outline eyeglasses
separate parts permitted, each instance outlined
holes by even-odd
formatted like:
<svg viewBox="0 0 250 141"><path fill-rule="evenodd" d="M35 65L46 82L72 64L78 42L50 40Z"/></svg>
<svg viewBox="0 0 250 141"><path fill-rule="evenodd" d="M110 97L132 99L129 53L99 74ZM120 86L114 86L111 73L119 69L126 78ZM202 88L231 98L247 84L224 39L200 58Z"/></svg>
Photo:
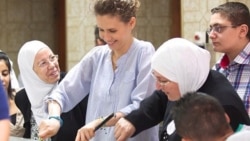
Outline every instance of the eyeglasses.
<svg viewBox="0 0 250 141"><path fill-rule="evenodd" d="M158 84L160 84L161 87L163 87L167 85L167 84L171 82L170 80L163 80L163 81L158 79L154 74L154 72L151 73L151 74Z"/></svg>
<svg viewBox="0 0 250 141"><path fill-rule="evenodd" d="M49 59L47 60L43 60L38 63L38 67L43 68L47 68L48 67L50 63L56 63L54 62L58 61L58 55L53 55L49 56Z"/></svg>
<svg viewBox="0 0 250 141"><path fill-rule="evenodd" d="M156 79L156 81L159 85L160 84L161 87L163 87L167 85L167 84L171 82L171 81L168 80L164 81L163 81Z"/></svg>
<svg viewBox="0 0 250 141"><path fill-rule="evenodd" d="M226 26L218 25L214 25L216 26L211 26L211 27L206 30L208 31L206 31L208 35L213 31L214 32L218 33L222 33L225 28L229 27L233 28L238 27L236 25Z"/></svg>

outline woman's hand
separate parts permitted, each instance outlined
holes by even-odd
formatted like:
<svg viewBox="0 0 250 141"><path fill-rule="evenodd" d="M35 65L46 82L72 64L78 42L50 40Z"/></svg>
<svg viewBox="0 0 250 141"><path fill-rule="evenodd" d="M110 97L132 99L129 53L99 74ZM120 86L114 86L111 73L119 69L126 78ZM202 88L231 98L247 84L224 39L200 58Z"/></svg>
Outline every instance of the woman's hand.
<svg viewBox="0 0 250 141"><path fill-rule="evenodd" d="M95 136L95 129L98 125L99 124L102 122L102 119L97 119L87 124L78 130L77 134L76 139L75 141L88 141Z"/></svg>
<svg viewBox="0 0 250 141"><path fill-rule="evenodd" d="M60 127L60 121L59 121L55 119L51 118L52 119L49 119L42 121L39 127L39 136L42 140L43 139L49 138L53 136L59 131Z"/></svg>
<svg viewBox="0 0 250 141"><path fill-rule="evenodd" d="M134 126L130 122L123 118L122 118L116 123L115 128L115 137L117 141L125 141L134 134L136 130Z"/></svg>
<svg viewBox="0 0 250 141"><path fill-rule="evenodd" d="M79 129L77 134L76 139L75 141L88 141L95 136L95 129L106 117L102 118L100 118L93 121L87 124L80 129ZM108 121L107 122L107 123L103 126L108 127L114 126L119 119L124 116L124 114L120 112L118 112Z"/></svg>

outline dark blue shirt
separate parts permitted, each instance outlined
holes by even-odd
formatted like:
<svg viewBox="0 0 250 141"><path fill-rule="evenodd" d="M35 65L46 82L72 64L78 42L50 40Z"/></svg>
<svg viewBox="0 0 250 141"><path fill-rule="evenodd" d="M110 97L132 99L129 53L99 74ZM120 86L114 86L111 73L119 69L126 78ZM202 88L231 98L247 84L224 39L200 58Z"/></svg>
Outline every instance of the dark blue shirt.
<svg viewBox="0 0 250 141"><path fill-rule="evenodd" d="M7 94L5 92L4 88L2 84L2 81L0 81L1 85L0 83L0 120L5 119L9 119L9 109L7 99Z"/></svg>

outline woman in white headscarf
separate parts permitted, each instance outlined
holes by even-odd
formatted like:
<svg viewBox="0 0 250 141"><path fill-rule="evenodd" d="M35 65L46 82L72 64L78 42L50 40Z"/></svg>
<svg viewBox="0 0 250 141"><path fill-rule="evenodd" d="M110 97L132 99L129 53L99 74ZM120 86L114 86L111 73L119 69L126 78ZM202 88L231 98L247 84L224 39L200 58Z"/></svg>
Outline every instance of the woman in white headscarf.
<svg viewBox="0 0 250 141"><path fill-rule="evenodd" d="M189 41L181 38L175 38L167 41L161 45L153 56L151 64L153 70L151 74L155 76L157 90L148 98L142 101L139 109L132 112L124 118L120 119L116 125L116 130L115 135L117 140L124 140L129 137L137 134L146 129L163 121L160 138L161 141L181 141L181 137L176 134L174 123L171 116L171 110L177 100L188 92L192 92L197 91L206 93L218 99L223 106L230 119L232 128L235 130L240 123L250 124L249 118L242 102L233 88L226 78L218 72L209 69L210 61L210 55L208 51L201 48Z"/></svg>
<svg viewBox="0 0 250 141"><path fill-rule="evenodd" d="M58 60L55 60L54 55L48 46L43 43L39 41L33 41L33 43L29 42L23 45L18 54L18 65L20 70L20 74L25 88L28 96L31 103L32 112L35 113L34 118L35 116L36 123L39 124L41 120L42 119L47 118L48 115L44 112L43 102L43 98L49 93L57 86L57 83L54 83L59 80L60 76L60 69L58 63L55 63L55 65L53 69L50 73L51 76L53 73L53 79L55 80L48 83L41 79L35 71L36 67L38 68L41 67L39 63L41 63L39 61L43 61L43 57L42 59L37 62L35 62L35 58L37 54L40 50L49 50L49 55L51 54L48 59L54 58L52 59L53 63Z"/></svg>
<svg viewBox="0 0 250 141"><path fill-rule="evenodd" d="M19 51L18 56L18 64L24 88L18 92L15 101L23 114L24 115L26 132L24 137L27 138L38 139L38 125L40 125L41 120L52 118L55 120L59 120L64 121L64 125L62 121L60 130L57 135L52 138L52 141L62 141L60 140L74 141L76 134L78 129L85 124L85 115L87 103L87 97L80 102L70 111L61 115L61 117L49 117L45 111L44 105L45 107L44 100L45 96L49 95L53 89L57 87L58 83L66 74L60 71L58 60L58 55L55 55L49 47L41 41L34 40L25 43Z"/></svg>
<svg viewBox="0 0 250 141"><path fill-rule="evenodd" d="M33 42L29 42L25 43L19 51L18 56L18 64L21 78L29 100L31 104L31 108L36 124L39 125L41 120L43 119L47 119L49 115L45 113L43 100L45 96L49 94L57 85L57 82L60 78L60 69L58 64L57 59L49 47L45 44L39 41L31 41ZM47 69L45 65L49 65L48 71L44 73L40 71L35 72L41 68L44 69ZM48 79L45 79L46 76L49 76ZM36 54L40 53L38 56ZM52 64L49 62L53 62Z"/></svg>

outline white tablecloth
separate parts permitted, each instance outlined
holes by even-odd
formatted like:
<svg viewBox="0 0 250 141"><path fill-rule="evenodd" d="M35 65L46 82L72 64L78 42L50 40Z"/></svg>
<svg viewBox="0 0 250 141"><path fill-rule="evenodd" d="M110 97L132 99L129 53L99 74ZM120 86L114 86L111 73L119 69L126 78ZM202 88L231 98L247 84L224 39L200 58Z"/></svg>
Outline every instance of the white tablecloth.
<svg viewBox="0 0 250 141"><path fill-rule="evenodd" d="M13 137L11 136L9 140L10 141L35 141L37 140L25 139L26 138Z"/></svg>

